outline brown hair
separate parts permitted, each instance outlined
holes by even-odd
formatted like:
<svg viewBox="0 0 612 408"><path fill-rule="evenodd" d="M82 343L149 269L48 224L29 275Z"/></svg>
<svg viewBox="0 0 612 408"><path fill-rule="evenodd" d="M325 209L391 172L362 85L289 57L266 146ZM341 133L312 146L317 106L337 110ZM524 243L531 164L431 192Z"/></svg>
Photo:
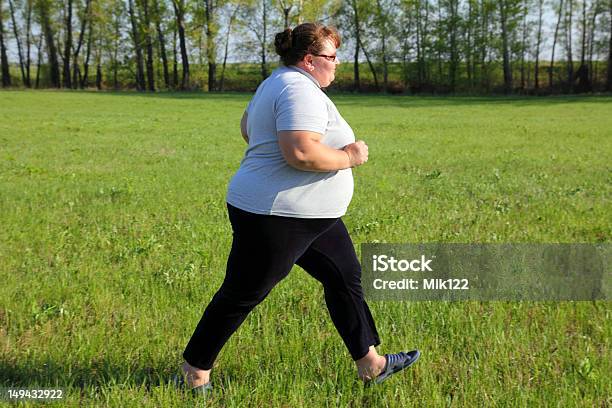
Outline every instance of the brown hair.
<svg viewBox="0 0 612 408"><path fill-rule="evenodd" d="M337 30L333 27L329 27L319 23L304 23L292 29L290 27L275 35L275 45L276 53L280 56L282 61L286 66L295 64L303 59L306 54L317 54L321 52L324 47L324 42L330 39L337 49L341 43L341 39Z"/></svg>

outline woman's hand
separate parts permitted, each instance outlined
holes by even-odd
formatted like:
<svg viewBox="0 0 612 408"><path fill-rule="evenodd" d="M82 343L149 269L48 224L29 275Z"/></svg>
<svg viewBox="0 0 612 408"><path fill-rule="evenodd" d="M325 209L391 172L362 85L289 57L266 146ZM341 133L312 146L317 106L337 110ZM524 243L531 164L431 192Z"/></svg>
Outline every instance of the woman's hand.
<svg viewBox="0 0 612 408"><path fill-rule="evenodd" d="M343 149L349 156L350 167L354 167L359 166L367 162L368 158L368 147L364 141L360 140L356 142L346 145Z"/></svg>

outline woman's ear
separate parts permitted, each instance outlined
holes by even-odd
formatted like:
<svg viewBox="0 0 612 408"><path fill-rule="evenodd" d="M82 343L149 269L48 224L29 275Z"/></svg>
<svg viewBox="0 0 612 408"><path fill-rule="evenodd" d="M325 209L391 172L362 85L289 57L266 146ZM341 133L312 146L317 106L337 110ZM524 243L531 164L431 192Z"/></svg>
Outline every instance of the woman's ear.
<svg viewBox="0 0 612 408"><path fill-rule="evenodd" d="M311 72L315 69L315 68L313 64L313 57L309 54L307 54L304 58L304 65L310 73Z"/></svg>

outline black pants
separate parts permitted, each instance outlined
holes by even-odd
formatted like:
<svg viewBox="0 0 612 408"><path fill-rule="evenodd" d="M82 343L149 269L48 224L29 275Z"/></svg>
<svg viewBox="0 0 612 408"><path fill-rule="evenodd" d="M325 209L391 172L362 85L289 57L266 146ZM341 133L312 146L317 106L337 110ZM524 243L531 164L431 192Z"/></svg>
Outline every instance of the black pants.
<svg viewBox="0 0 612 408"><path fill-rule="evenodd" d="M361 267L356 256L352 242L341 219L306 219L253 214L228 205L229 218L233 229L233 242L227 264L226 276L223 283L206 309L183 354L186 361L192 366L207 370L211 368L219 352L229 338L238 328L252 309L264 299L275 285L287 276L294 264L298 265L323 284L326 304L333 322L354 360L360 359L366 355L370 346L380 344L379 337L369 309L364 299L361 284Z"/></svg>

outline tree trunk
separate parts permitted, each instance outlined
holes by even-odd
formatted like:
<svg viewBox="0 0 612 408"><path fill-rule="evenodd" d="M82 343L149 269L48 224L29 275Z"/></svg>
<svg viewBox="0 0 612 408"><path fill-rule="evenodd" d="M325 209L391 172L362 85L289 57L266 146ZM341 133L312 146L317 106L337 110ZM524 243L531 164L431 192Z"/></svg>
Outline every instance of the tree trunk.
<svg viewBox="0 0 612 408"><path fill-rule="evenodd" d="M267 4L266 0L262 0L263 10L262 14L263 18L263 36L261 39L261 68L262 80L265 80L268 76L266 59L267 33Z"/></svg>
<svg viewBox="0 0 612 408"><path fill-rule="evenodd" d="M231 15L228 24L226 35L225 37L224 56L222 67L219 89L222 93L224 89L224 78L228 53L229 40L233 23L236 17L238 11L241 6L237 5Z"/></svg>
<svg viewBox="0 0 612 408"><path fill-rule="evenodd" d="M37 67L36 71L35 88L37 89L39 88L40 80L40 76L42 57L43 49L42 44L43 46L43 40L44 36L42 32L41 32L39 36L39 41L37 47Z"/></svg>
<svg viewBox="0 0 612 408"><path fill-rule="evenodd" d="M490 82L489 79L489 69L486 59L488 51L488 37L490 33L489 28L489 18L491 17L486 8L486 2L483 0L481 0L481 13L482 17L480 33L480 48L479 52L480 62L480 85L488 91Z"/></svg>
<svg viewBox="0 0 612 408"><path fill-rule="evenodd" d="M134 11L134 5L133 0L128 0L128 10L131 23L132 33L132 39L134 44L136 56L136 83L138 91L144 91L145 89L144 70L140 36L139 29Z"/></svg>
<svg viewBox="0 0 612 408"><path fill-rule="evenodd" d="M59 65L57 55L57 49L54 40L54 35L49 15L50 11L50 6L47 0L37 0L40 14L41 28L44 33L50 70L50 82L52 87L61 88Z"/></svg>
<svg viewBox="0 0 612 408"><path fill-rule="evenodd" d="M386 94L389 90L388 81L388 66L386 46L387 30L387 18L386 13L381 4L380 0L377 0L377 16L379 20L378 24L380 28L381 34L381 49L382 55L381 55L383 71L383 90Z"/></svg>
<svg viewBox="0 0 612 408"><path fill-rule="evenodd" d="M147 84L148 91L155 92L155 76L153 64L154 64L153 46L151 38L151 25L148 0L142 0L142 4L144 16L144 32L146 51L146 62Z"/></svg>
<svg viewBox="0 0 612 408"><path fill-rule="evenodd" d="M449 32L450 36L449 41L450 52L449 71L449 78L450 90L454 93L456 89L457 74L459 63L459 57L457 47L457 43L458 9L458 0L449 0L450 16L450 23Z"/></svg>
<svg viewBox="0 0 612 408"><path fill-rule="evenodd" d="M292 6L291 4L287 4L284 0L279 0L279 4L283 14L284 20L284 27L285 29L290 28L289 21L289 17Z"/></svg>
<svg viewBox="0 0 612 408"><path fill-rule="evenodd" d="M499 0L500 12L500 19L502 34L502 47L503 65L504 87L506 93L512 93L512 74L510 61L509 48L508 34L507 21L507 0Z"/></svg>
<svg viewBox="0 0 612 408"><path fill-rule="evenodd" d="M598 3L594 3L592 7L591 21L590 26L590 30L588 43L589 53L588 61L589 69L589 81L592 85L594 82L593 57L595 40L595 30L596 18L598 13L602 11L600 7L598 7Z"/></svg>
<svg viewBox="0 0 612 408"><path fill-rule="evenodd" d="M379 88L379 84L376 71L375 68L372 63L368 53L363 44L362 42L360 45L363 51L366 58L366 60L371 71L373 75L373 78L375 83L375 87L378 92Z"/></svg>
<svg viewBox="0 0 612 408"><path fill-rule="evenodd" d="M33 0L26 0L26 25L25 29L26 33L26 61L25 65L26 69L26 86L31 87L31 74L30 70L31 60L31 25L33 4Z"/></svg>
<svg viewBox="0 0 612 408"><path fill-rule="evenodd" d="M589 81L589 67L586 63L587 45L587 24L588 26L587 17L587 4L586 0L583 0L582 5L582 18L581 47L581 52L580 65L576 74L578 78L578 92L591 92L591 85Z"/></svg>
<svg viewBox="0 0 612 408"><path fill-rule="evenodd" d="M524 90L526 88L525 67L525 58L527 38L527 4L522 0L521 5L523 8L523 22L522 27L521 50L521 64L520 68L521 84L521 90Z"/></svg>
<svg viewBox="0 0 612 408"><path fill-rule="evenodd" d="M2 82L2 86L5 87L11 86L11 79L10 75L9 64L6 52L4 37L4 27L2 17L2 3L0 0L0 67Z"/></svg>
<svg viewBox="0 0 612 408"><path fill-rule="evenodd" d="M581 47L581 65L585 65L586 49L586 43L587 27L586 6L587 2L588 1L584 0L582 2L582 18Z"/></svg>
<svg viewBox="0 0 612 408"><path fill-rule="evenodd" d="M174 89L178 89L178 59L177 42L178 32L176 28L175 28L173 32L173 75L172 80L173 78L172 84Z"/></svg>
<svg viewBox="0 0 612 408"><path fill-rule="evenodd" d="M101 56L101 39L97 47L95 59L96 59L96 87L98 90L102 90L102 77Z"/></svg>
<svg viewBox="0 0 612 408"><path fill-rule="evenodd" d="M423 39L424 37L424 27L422 19L421 8L420 1L415 4L416 43L417 59L417 88L420 90L425 80L425 63Z"/></svg>
<svg viewBox="0 0 612 408"><path fill-rule="evenodd" d="M606 91L612 91L612 0L610 0L609 3L610 28L610 30L608 51L607 72Z"/></svg>
<svg viewBox="0 0 612 408"><path fill-rule="evenodd" d="M360 86L359 65L359 54L361 41L360 38L360 24L358 12L358 8L356 0L351 0L351 5L353 9L354 15L355 42L354 65L354 89L359 92L361 88Z"/></svg>
<svg viewBox="0 0 612 408"><path fill-rule="evenodd" d="M208 79L208 92L215 91L216 87L216 39L218 32L216 17L216 5L214 0L205 0L205 12L207 44Z"/></svg>
<svg viewBox="0 0 612 408"><path fill-rule="evenodd" d="M536 40L535 62L534 83L534 87L536 90L539 89L539 57L540 51L542 30L543 18L543 6L544 0L538 0L538 20Z"/></svg>
<svg viewBox="0 0 612 408"><path fill-rule="evenodd" d="M79 70L78 57L83 43L84 37L85 32L87 28L87 25L90 19L90 12L89 14L91 0L86 0L85 9L84 11L76 49L73 56L73 78L72 76L73 87L76 88L78 84L78 77L80 73Z"/></svg>
<svg viewBox="0 0 612 408"><path fill-rule="evenodd" d="M26 23L25 27L26 43L25 61L26 81L26 86L30 89L32 86L32 81L30 77L30 69L31 57L30 53L31 45L30 32L32 28L32 0L26 0Z"/></svg>
<svg viewBox="0 0 612 408"><path fill-rule="evenodd" d="M388 77L388 64L386 52L385 35L384 33L382 36L382 54L383 76L383 90L385 93L389 92Z"/></svg>
<svg viewBox="0 0 612 408"><path fill-rule="evenodd" d="M571 93L573 91L574 77L573 65L572 44L572 28L573 6L573 0L568 0L567 4L568 4L569 9L566 15L566 41L567 63L567 80L569 87Z"/></svg>
<svg viewBox="0 0 612 408"><path fill-rule="evenodd" d="M473 51L474 47L473 40L474 35L473 34L475 22L473 16L473 0L468 0L468 12L467 35L466 42L467 42L465 50L466 58L466 68L467 80L470 91L472 90L473 86Z"/></svg>
<svg viewBox="0 0 612 408"><path fill-rule="evenodd" d="M553 40L549 70L549 89L550 87L552 90L553 84L554 61L556 42L557 44L558 33L563 14L563 0L559 1L558 17L554 33Z"/></svg>
<svg viewBox="0 0 612 408"><path fill-rule="evenodd" d="M401 38L403 38L402 43L402 79L405 93L409 89L410 83L410 74L409 70L410 56L411 42L409 37L412 30L412 21L409 17L402 30Z"/></svg>
<svg viewBox="0 0 612 408"><path fill-rule="evenodd" d="M161 26L161 19L159 7L158 0L153 0L153 4L154 10L156 27L158 35L159 46L160 52L160 56L162 60L163 72L165 86L168 90L170 87L170 81L166 51L165 38Z"/></svg>
<svg viewBox="0 0 612 408"><path fill-rule="evenodd" d="M71 80L70 61L72 53L72 4L73 0L66 0L67 8L65 18L65 37L64 50L63 73L63 86L66 88L72 88Z"/></svg>
<svg viewBox="0 0 612 408"><path fill-rule="evenodd" d="M88 76L89 70L89 63L93 41L93 27L91 18L89 18L88 27L88 33L86 49L84 62L83 67L83 75L81 81L81 88L84 89L88 88L89 84L89 80Z"/></svg>
<svg viewBox="0 0 612 408"><path fill-rule="evenodd" d="M187 51L186 44L185 32L184 13L184 6L183 0L172 0L174 8L175 13L179 39L179 43L182 61L182 77L180 89L185 90L189 88L190 79L189 64Z"/></svg>
<svg viewBox="0 0 612 408"><path fill-rule="evenodd" d="M20 70L22 77L22 82L25 86L29 87L28 80L26 76L24 59L22 49L20 36L18 32L18 28L15 16L13 1L9 0L9 5L14 36L17 47L18 53L19 62Z"/></svg>
<svg viewBox="0 0 612 408"><path fill-rule="evenodd" d="M119 44L121 29L121 25L120 16L116 14L114 17L114 27L115 37L114 35L115 40L113 46L113 89L119 89L118 76L118 62Z"/></svg>

